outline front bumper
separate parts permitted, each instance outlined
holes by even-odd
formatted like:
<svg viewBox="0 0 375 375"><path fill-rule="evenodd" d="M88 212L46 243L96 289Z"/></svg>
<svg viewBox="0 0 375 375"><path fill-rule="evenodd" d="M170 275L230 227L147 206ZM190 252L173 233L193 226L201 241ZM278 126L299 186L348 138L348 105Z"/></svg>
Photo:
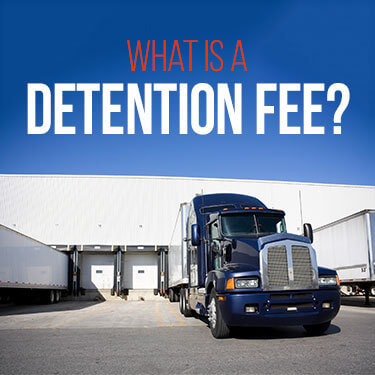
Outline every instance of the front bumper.
<svg viewBox="0 0 375 375"><path fill-rule="evenodd" d="M219 307L221 310L223 318L227 325L232 326L289 326L319 324L332 320L338 313L340 306L340 295L338 289L329 289L325 290L297 291L280 292L246 293L233 294L231 293L220 294L218 300ZM256 306L258 312L252 313L246 313L244 307L248 305ZM323 302L330 302L330 308L322 308Z"/></svg>

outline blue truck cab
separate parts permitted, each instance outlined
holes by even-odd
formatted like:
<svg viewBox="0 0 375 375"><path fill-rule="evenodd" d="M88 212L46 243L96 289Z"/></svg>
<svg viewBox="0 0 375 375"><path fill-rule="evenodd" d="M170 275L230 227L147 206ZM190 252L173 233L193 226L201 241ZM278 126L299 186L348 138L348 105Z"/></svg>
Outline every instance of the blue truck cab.
<svg viewBox="0 0 375 375"><path fill-rule="evenodd" d="M221 338L229 336L231 327L240 326L289 326L302 325L310 334L321 334L327 330L331 321L338 313L340 306L340 295L337 275L335 271L317 266L315 251L312 246L313 235L310 224L304 224L304 236L287 233L283 210L268 209L260 200L253 197L239 194L212 194L197 196L191 201L186 226L188 285L180 291L180 310L186 317L194 312L208 317L210 329L214 337Z"/></svg>

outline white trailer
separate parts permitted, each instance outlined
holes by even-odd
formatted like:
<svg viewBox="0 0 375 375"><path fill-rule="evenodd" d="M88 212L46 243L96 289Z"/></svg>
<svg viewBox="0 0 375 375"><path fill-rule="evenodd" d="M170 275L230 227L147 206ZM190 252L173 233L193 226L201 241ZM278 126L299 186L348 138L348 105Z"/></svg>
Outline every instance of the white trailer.
<svg viewBox="0 0 375 375"><path fill-rule="evenodd" d="M186 243L187 231L186 225L190 205L187 203L182 203L177 216L169 246L168 255L168 295L171 302L178 302L180 289L184 286L188 284L187 259L187 241Z"/></svg>
<svg viewBox="0 0 375 375"><path fill-rule="evenodd" d="M68 289L68 255L0 224L0 294L3 299L8 300L11 298L18 302L28 301L37 298L49 303L58 302L61 297L61 293Z"/></svg>
<svg viewBox="0 0 375 375"><path fill-rule="evenodd" d="M367 209L318 228L314 230L314 248L316 248L318 264L326 267L336 269L342 286L349 287L350 289L358 287L365 290L368 303L368 295L375 285L375 210L371 210Z"/></svg>

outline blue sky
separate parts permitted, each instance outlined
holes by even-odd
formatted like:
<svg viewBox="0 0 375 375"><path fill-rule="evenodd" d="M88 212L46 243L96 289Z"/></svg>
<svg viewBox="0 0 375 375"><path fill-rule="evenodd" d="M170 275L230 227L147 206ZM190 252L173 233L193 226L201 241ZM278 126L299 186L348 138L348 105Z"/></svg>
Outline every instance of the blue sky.
<svg viewBox="0 0 375 375"><path fill-rule="evenodd" d="M375 131L374 126L374 6L365 1L286 1L218 2L201 4L197 2L167 2L81 1L58 2L0 1L0 173L157 175L261 179L375 185L374 150ZM232 134L199 136L191 132L187 135L178 135L178 109L176 96L171 99L171 135L160 135L160 100L155 94L153 104L153 135L102 135L100 96L93 96L93 135L83 135L83 96L77 93L64 95L64 102L74 104L74 113L64 115L64 124L77 124L77 135L27 135L27 83L43 82L52 88L54 83L107 83L186 82L191 86L202 81L215 86L220 82L243 84L243 135ZM326 87L335 82L345 83L351 91L351 100L342 118L342 135L332 135L333 116L338 103L327 102L324 94L316 93L313 97L314 104L323 104L323 113L313 115L313 123L326 125L326 135L279 135L277 94L269 94L266 104L275 104L276 114L266 118L266 135L256 135L256 86L257 82L298 83L324 83ZM162 72L160 62L156 71L131 71L127 46L128 39L135 43L138 39L145 43L153 38L161 50L163 38L167 40L167 51L171 50L173 40L197 39L200 46L193 52L193 72L181 72L177 66L169 72ZM203 47L206 40L222 40L224 47L221 53L225 67L219 72L204 72ZM238 39L242 40L248 70L238 69L230 71L235 44ZM126 109L123 113L112 116L114 124L126 124ZM289 115L290 125L302 125L301 113ZM289 95L290 103L302 105L302 93ZM126 95L113 95L113 104L125 103ZM184 64L188 63L187 54L182 53Z"/></svg>

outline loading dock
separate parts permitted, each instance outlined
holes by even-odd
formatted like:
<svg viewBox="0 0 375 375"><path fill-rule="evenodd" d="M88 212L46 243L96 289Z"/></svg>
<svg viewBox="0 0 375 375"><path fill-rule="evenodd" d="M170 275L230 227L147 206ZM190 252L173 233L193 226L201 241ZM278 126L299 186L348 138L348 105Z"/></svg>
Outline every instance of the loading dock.
<svg viewBox="0 0 375 375"><path fill-rule="evenodd" d="M117 295L128 294L128 290L136 289L141 290L157 290L160 270L159 259L159 254L162 247L156 246L135 246L103 245L75 245L71 246L63 245L52 245L58 250L70 253L71 263L69 274L69 280L72 287L68 290L71 290L73 295L79 295L83 291L107 291Z"/></svg>

